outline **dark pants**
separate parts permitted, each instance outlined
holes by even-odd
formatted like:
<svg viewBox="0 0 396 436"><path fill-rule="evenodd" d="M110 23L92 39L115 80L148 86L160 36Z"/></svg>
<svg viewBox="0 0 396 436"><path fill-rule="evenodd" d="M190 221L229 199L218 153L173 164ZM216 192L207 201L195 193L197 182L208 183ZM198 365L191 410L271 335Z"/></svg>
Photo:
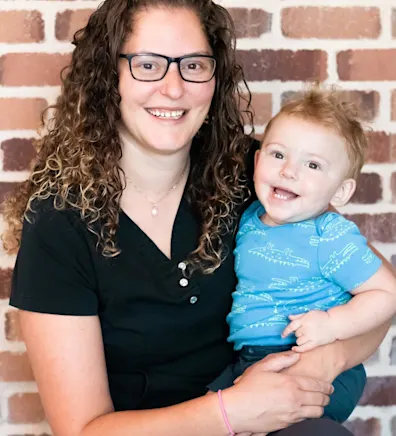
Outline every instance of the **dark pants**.
<svg viewBox="0 0 396 436"><path fill-rule="evenodd" d="M317 419L306 420L282 430L268 434L274 436L341 436L354 436L351 432L339 424L329 419L323 418Z"/></svg>
<svg viewBox="0 0 396 436"><path fill-rule="evenodd" d="M340 423L346 421L356 406L364 390L366 379L366 374L363 365L359 365L341 374L333 381L334 392L331 396L329 405L325 407L323 416ZM271 354L283 351L290 350L290 346L279 346L275 347L259 346L245 346L240 352L237 362L226 367L224 371L211 383L208 386L209 390L214 391L227 388L232 386L235 379L241 375L247 368L256 362Z"/></svg>

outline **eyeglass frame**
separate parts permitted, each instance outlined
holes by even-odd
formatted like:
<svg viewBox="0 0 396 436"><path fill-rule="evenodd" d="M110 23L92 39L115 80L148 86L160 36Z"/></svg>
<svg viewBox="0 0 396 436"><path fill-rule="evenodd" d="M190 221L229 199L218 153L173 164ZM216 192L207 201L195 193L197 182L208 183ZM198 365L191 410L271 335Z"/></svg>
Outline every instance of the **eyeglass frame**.
<svg viewBox="0 0 396 436"><path fill-rule="evenodd" d="M191 83L205 83L210 82L213 78L215 74L217 65L216 58L210 55L196 54L191 54L185 55L178 57L171 57L155 53L134 53L130 54L120 53L119 56L120 57L128 60L129 67L132 77L136 80L143 82L156 82L162 80L167 74L171 63L177 63L180 76L182 80ZM132 71L132 59L138 56L155 56L163 58L167 60L167 67L162 77L158 79L151 80L147 80L137 79L134 75ZM183 77L180 66L181 61L187 58L211 58L214 62L214 66L212 75L209 80L201 81L197 81L187 80Z"/></svg>

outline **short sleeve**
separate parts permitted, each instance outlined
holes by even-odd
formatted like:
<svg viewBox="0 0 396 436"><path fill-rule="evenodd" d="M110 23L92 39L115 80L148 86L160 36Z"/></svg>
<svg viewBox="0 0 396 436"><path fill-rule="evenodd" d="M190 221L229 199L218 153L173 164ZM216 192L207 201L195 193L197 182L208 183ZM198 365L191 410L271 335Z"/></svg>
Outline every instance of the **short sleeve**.
<svg viewBox="0 0 396 436"><path fill-rule="evenodd" d="M41 210L32 214L33 223L24 222L20 249L17 258L13 274L10 304L23 310L53 314L70 315L96 315L98 311L98 302L95 283L95 275L90 250L80 222L79 227L72 211L51 210Z"/></svg>
<svg viewBox="0 0 396 436"><path fill-rule="evenodd" d="M366 239L360 232L357 226L351 221L336 213L327 213L318 225L319 239L318 253L319 259L319 266L323 276L327 279L332 281L343 288L347 291L351 291L366 281L377 272L382 262L373 252L368 246Z"/></svg>

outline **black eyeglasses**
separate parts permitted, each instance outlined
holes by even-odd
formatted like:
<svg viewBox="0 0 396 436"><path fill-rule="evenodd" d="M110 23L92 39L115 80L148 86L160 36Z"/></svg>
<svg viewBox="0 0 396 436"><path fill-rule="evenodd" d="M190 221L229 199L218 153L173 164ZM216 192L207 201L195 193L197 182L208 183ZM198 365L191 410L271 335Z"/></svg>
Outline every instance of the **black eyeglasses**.
<svg viewBox="0 0 396 436"><path fill-rule="evenodd" d="M216 67L216 61L213 56L205 55L187 55L175 58L153 53L147 53L125 54L121 53L118 57L128 59L131 74L134 79L145 82L152 82L162 80L168 72L169 66L173 61L177 63L180 75L184 81L196 83L203 83L208 82L213 78Z"/></svg>

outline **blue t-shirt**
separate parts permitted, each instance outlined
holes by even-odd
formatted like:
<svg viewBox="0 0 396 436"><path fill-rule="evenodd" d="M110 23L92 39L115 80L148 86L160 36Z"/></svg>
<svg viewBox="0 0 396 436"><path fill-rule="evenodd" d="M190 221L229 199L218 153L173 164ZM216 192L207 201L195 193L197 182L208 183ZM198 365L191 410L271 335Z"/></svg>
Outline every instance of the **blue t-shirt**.
<svg viewBox="0 0 396 436"><path fill-rule="evenodd" d="M351 291L370 278L380 267L381 261L367 245L366 240L354 223L335 213L327 212L313 219L272 227L264 224L259 217L266 212L260 202L256 200L242 216L236 239L235 258L235 269L238 281L233 297L232 311L227 318L230 328L229 342L234 342L234 347L237 351L245 345L282 345L295 343L296 338L293 334L284 339L280 336L289 321L288 316L315 310L327 310L332 307L347 303L351 298Z"/></svg>

